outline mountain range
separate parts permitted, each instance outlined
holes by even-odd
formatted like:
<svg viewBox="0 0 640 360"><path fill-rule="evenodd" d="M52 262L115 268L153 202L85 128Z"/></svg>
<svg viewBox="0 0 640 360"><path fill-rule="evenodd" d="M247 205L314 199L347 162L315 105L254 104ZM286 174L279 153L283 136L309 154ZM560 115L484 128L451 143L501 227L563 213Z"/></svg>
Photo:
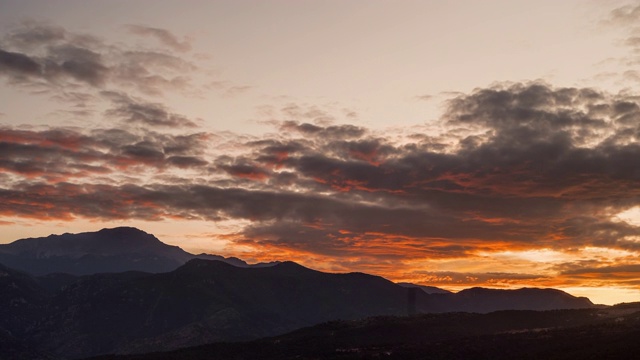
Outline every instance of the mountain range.
<svg viewBox="0 0 640 360"><path fill-rule="evenodd" d="M222 261L240 267L249 267L247 263L235 257L226 258L218 255L204 254L191 254L176 246L167 245L152 235L133 227L119 227L100 231L75 234L50 235L46 237L22 239L8 244L0 244L0 263L10 267L36 275L55 273L66 273L76 275L84 275L98 273L130 271L141 271L154 273L172 271L192 259L197 258ZM266 263L252 266L268 266L273 264Z"/></svg>
<svg viewBox="0 0 640 360"><path fill-rule="evenodd" d="M408 314L458 312L485 313L498 310L544 310L594 307L590 301L553 289L534 289L502 290L474 288L454 293L432 287L422 288L406 284L399 285L381 277L361 273L333 274L316 271L292 262L273 263L250 266L243 261L207 255L202 258L161 242L151 235L132 228L116 228L74 235L68 234L44 238L20 240L0 247L6 259L26 259L19 270L2 265L0 271L0 345L7 348L29 350L25 358L79 358L102 354L152 352L222 341L242 341L283 334L303 327L334 320L352 320L381 315L403 316ZM75 269L74 273L50 272L46 269ZM81 259L100 259L95 265ZM149 267L141 271L141 264Z"/></svg>

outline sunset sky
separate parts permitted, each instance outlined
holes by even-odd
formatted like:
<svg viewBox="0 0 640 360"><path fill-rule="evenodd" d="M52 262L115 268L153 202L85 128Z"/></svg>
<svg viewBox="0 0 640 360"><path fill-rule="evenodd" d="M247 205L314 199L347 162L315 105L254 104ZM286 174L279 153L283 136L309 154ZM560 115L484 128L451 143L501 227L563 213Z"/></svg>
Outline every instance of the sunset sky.
<svg viewBox="0 0 640 360"><path fill-rule="evenodd" d="M291 1L144 1L0 0L0 243L55 233L93 231L106 227L135 226L185 250L239 257L249 262L291 260L322 271L358 271L453 290L476 286L508 288L554 287L607 304L640 300L640 2L588 0L484 1Z"/></svg>

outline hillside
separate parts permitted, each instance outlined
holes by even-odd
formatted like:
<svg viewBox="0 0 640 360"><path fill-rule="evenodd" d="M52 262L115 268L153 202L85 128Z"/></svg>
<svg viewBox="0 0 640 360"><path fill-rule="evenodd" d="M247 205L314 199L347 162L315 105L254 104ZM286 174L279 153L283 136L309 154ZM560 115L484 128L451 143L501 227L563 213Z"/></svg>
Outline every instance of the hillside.
<svg viewBox="0 0 640 360"><path fill-rule="evenodd" d="M618 308L544 311L504 311L485 314L456 313L421 315L410 317L378 317L354 321L337 321L303 329L281 336L244 343L217 343L170 352L123 356L103 356L93 360L202 360L215 358L238 359L420 359L623 359L632 357L640 351L640 307L637 303L635 308L623 310Z"/></svg>

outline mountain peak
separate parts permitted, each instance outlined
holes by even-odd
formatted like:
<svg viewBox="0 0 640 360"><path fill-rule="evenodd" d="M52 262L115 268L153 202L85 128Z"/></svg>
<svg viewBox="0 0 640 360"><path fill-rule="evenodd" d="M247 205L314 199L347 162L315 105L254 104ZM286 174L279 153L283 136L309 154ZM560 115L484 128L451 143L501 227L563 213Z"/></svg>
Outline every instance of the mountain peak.
<svg viewBox="0 0 640 360"><path fill-rule="evenodd" d="M177 247L168 245L163 243L153 235L133 227L118 227L114 228L105 228L96 232L87 232L75 234L66 233L61 235L50 235L46 237L22 239L3 246L10 253L34 253L41 257L47 257L64 255L79 257L87 254L100 255L110 255L123 253L157 251L161 249L178 249Z"/></svg>
<svg viewBox="0 0 640 360"><path fill-rule="evenodd" d="M116 227L114 228L104 228L94 233L83 233L86 234L95 234L96 238L102 241L112 242L133 243L162 244L169 247L153 235L134 227Z"/></svg>
<svg viewBox="0 0 640 360"><path fill-rule="evenodd" d="M109 228L104 228L96 232L101 234L120 235L130 235L128 236L136 235L140 236L141 235L151 235L146 232L135 227L125 226Z"/></svg>
<svg viewBox="0 0 640 360"><path fill-rule="evenodd" d="M507 289L495 289L478 287L474 287L457 292L456 296L462 305L467 306L475 302L475 307L469 309L473 311L484 312L495 311L505 307L515 309L548 310L554 309L577 308L587 308L594 305L588 298L576 297L561 290L550 288L523 288L511 290ZM476 306L481 303L483 306Z"/></svg>
<svg viewBox="0 0 640 360"><path fill-rule="evenodd" d="M308 268L293 261L285 261L277 263L272 267L279 269L289 271L317 271Z"/></svg>
<svg viewBox="0 0 640 360"><path fill-rule="evenodd" d="M132 270L152 272L160 272L171 271L185 262L193 256L176 246L165 244L153 235L133 227L106 228L95 232L88 232L73 234L68 233L38 238L21 239L5 245L0 245L0 261L10 266L33 274L40 275L55 272L60 272L80 275L104 272L114 272Z"/></svg>

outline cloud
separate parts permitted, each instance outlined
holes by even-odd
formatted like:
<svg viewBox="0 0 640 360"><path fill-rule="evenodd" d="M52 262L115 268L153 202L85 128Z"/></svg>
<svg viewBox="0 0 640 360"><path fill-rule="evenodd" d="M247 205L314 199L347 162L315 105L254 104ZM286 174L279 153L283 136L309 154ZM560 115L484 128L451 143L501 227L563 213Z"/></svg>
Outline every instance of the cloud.
<svg viewBox="0 0 640 360"><path fill-rule="evenodd" d="M633 169L638 155L636 104L634 99L616 96L589 89L555 88L539 82L492 87L454 98L443 118L451 130L449 139L456 144L451 151L438 150L422 143L395 144L384 138L344 140L341 132L330 133L320 126L286 122L282 126L308 136L294 143L295 152L285 151L278 164L296 175L293 186L319 193L339 194L343 199L381 204L391 209L378 218L370 213L360 215L355 207L349 215L331 216L340 212L334 208L315 219L325 226L314 236L298 222L257 224L251 230L249 238L261 237L287 246L287 238L298 246L301 238L322 242L324 238L341 230L363 234L368 228L379 234L410 236L427 244L437 237L468 244L477 251L485 240L487 248L497 248L496 239L517 248L540 247L570 248L588 245L627 248L635 247L621 239L639 233L635 226L610 220L611 214L638 203L637 177ZM251 143L258 162L279 142L265 141ZM392 206L423 210L414 212L392 211Z"/></svg>
<svg viewBox="0 0 640 360"><path fill-rule="evenodd" d="M304 135L318 137L325 137L333 139L356 138L363 136L367 130L364 128L352 125L345 125L323 126L306 123L300 123L296 121L291 120L282 122L280 127L282 131L294 131Z"/></svg>
<svg viewBox="0 0 640 360"><path fill-rule="evenodd" d="M633 255L612 260L606 259L595 259L574 261L555 265L553 270L557 271L557 282L571 283L576 284L588 284L592 286L614 286L632 288L640 286L640 265L636 262L637 257Z"/></svg>
<svg viewBox="0 0 640 360"><path fill-rule="evenodd" d="M258 107L260 114L267 119L264 123L275 124L288 124L301 123L305 126L315 126L326 127L331 125L340 120L352 121L358 118L358 114L355 110L344 107L340 107L335 103L329 103L320 105L303 103L287 102L286 104L278 106L272 105L265 105Z"/></svg>
<svg viewBox="0 0 640 360"><path fill-rule="evenodd" d="M175 128L188 127L192 128L197 126L194 122L181 115L169 112L162 104L145 102L134 99L122 93L112 92L103 92L102 95L113 103L114 107L106 111L107 116L116 118L126 123L136 123L141 125L167 127Z"/></svg>
<svg viewBox="0 0 640 360"><path fill-rule="evenodd" d="M172 111L160 103L139 97L158 96L167 91L194 91L190 76L199 69L188 59L173 53L174 47L186 48L187 42L174 42L175 37L166 30L134 26L129 29L139 34L157 37L173 51L150 49L142 45L133 45L125 43L110 43L103 39L72 32L60 27L26 21L20 26L9 31L0 41L0 76L4 76L10 83L37 94L44 94L66 106L59 113L70 114L80 120L93 118L106 100L111 105L102 115L119 127L143 126L172 129L197 127L196 123L184 116ZM173 158L173 163L182 166L198 163L197 159Z"/></svg>
<svg viewBox="0 0 640 360"><path fill-rule="evenodd" d="M608 19L605 20L605 23L627 26L628 25L637 25L637 20L640 19L640 6L628 5L624 5L626 6L619 7L611 11Z"/></svg>
<svg viewBox="0 0 640 360"><path fill-rule="evenodd" d="M115 85L136 90L145 95L149 95L156 96L161 95L166 91L172 91L179 90L186 91L192 87L190 77L187 75L195 71L197 67L191 63L185 60L169 54L162 53L151 51L125 51L119 54L118 62L113 67L113 81Z"/></svg>
<svg viewBox="0 0 640 360"><path fill-rule="evenodd" d="M606 266L596 266L600 264L592 264L592 267L570 266L561 272L562 275L570 275L586 277L595 277L602 278L601 274L607 274L612 277L627 278L636 278L640 276L640 264L634 264L630 264Z"/></svg>
<svg viewBox="0 0 640 360"><path fill-rule="evenodd" d="M617 58L610 58L606 61L617 65L618 67L599 75L595 80L602 84L602 80L614 80L617 87L621 84L628 84L627 86L635 87L640 79L637 74L636 68L640 61L640 28L638 20L640 20L640 6L636 4L619 7L611 11L608 17L601 22L605 27L623 31L623 38L618 41L619 45L627 47L629 52Z"/></svg>
<svg viewBox="0 0 640 360"><path fill-rule="evenodd" d="M221 92L224 97L232 98L245 93L253 89L253 86L245 85L237 85L233 84L228 81L215 81L211 83L210 82L209 87L217 90Z"/></svg>
<svg viewBox="0 0 640 360"><path fill-rule="evenodd" d="M32 49L41 46L45 46L63 41L68 36L67 32L64 28L57 26L43 24L39 24L34 22L23 22L23 26L12 30L8 35L6 39L11 45L24 50Z"/></svg>
<svg viewBox="0 0 640 360"><path fill-rule="evenodd" d="M72 78L89 84L93 86L100 86L105 82L108 75L109 68L103 64L102 55L89 49L68 44L56 46L51 47L49 51L49 57L45 68L48 73L55 77L59 72L64 73Z"/></svg>
<svg viewBox="0 0 640 360"><path fill-rule="evenodd" d="M140 45L113 44L92 36L72 32L60 27L30 22L26 22L19 27L11 30L2 39L0 51L0 73L17 83L27 86L36 86L41 90L56 93L67 91L78 91L78 85L88 85L87 91L94 89L109 91L123 87L130 88L147 95L159 95L168 90L185 89L191 87L191 80L188 75L198 68L190 61L166 51L150 49ZM152 36L158 39L172 50L189 48L188 42L180 42L166 30L131 25L130 30L138 34Z"/></svg>
<svg viewBox="0 0 640 360"><path fill-rule="evenodd" d="M191 44L186 38L182 41L178 40L177 36L165 29L151 27L139 25L128 25L126 26L130 33L142 36L147 36L152 37L159 41L163 45L168 47L174 50L183 52L191 50Z"/></svg>
<svg viewBox="0 0 640 360"><path fill-rule="evenodd" d="M59 85L60 81L75 80L95 87L103 85L109 74L109 68L103 62L102 55L91 49L77 46L72 43L54 44L48 45L45 56L32 55L19 52L13 52L0 49L0 68L4 74L13 80L25 83L36 80L43 80L53 85ZM38 38L39 41L43 41L47 38ZM51 38L51 40L58 40L58 38Z"/></svg>
<svg viewBox="0 0 640 360"><path fill-rule="evenodd" d="M170 156L165 160L170 164L177 167L182 168L203 167L209 164L208 162L202 158L195 156Z"/></svg>
<svg viewBox="0 0 640 360"><path fill-rule="evenodd" d="M515 273L496 272L476 273L445 271L428 272L418 271L416 274L418 282L435 286L451 286L462 287L485 286L500 287L521 286L525 285L530 286L537 283L540 287L551 280L549 276L537 274Z"/></svg>
<svg viewBox="0 0 640 360"><path fill-rule="evenodd" d="M29 57L23 54L5 51L0 48L0 73L8 75L16 78L22 76L39 76L42 70L40 65L35 61Z"/></svg>
<svg viewBox="0 0 640 360"><path fill-rule="evenodd" d="M265 169L255 165L251 164L241 164L236 163L229 165L220 165L219 168L226 172L230 175L237 178L242 178L252 180L264 180L270 177L270 173Z"/></svg>
<svg viewBox="0 0 640 360"><path fill-rule="evenodd" d="M120 172L135 168L146 168L151 171L164 171L173 167L197 169L202 168L209 163L202 158L205 142L208 138L208 134L166 135L145 131L140 134L117 129L95 129L88 134L79 130L59 128L41 131L0 128L0 169L16 176L25 180L32 181L43 179L50 183L66 182L72 179L76 181L97 181L96 177L105 175L117 176Z"/></svg>

